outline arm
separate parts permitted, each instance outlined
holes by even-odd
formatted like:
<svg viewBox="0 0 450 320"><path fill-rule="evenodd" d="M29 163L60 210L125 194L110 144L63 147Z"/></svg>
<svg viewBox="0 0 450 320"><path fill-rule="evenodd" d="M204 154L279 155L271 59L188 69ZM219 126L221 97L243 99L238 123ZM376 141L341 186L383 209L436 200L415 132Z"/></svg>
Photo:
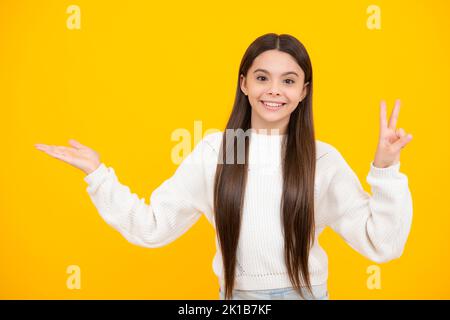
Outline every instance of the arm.
<svg viewBox="0 0 450 320"><path fill-rule="evenodd" d="M373 195L371 196L363 190L358 178L339 152L334 150L337 166L333 171L323 198L323 206L329 215L329 226L335 231L355 250L364 256L377 263L387 262L402 255L410 230L412 222L412 200L410 191L408 187L408 177L399 171L400 163L395 164L385 168L376 168L371 161L367 182L371 188Z"/></svg>
<svg viewBox="0 0 450 320"><path fill-rule="evenodd" d="M183 234L198 221L205 209L206 203L206 194L203 157L211 151L209 146L203 139L184 160L177 169L172 177L163 182L151 195L149 204L130 191L129 187L120 183L113 168L107 166L103 163L83 179L88 183L87 191L96 208L104 220L123 235L130 242L137 245L150 248L161 247L175 240Z"/></svg>

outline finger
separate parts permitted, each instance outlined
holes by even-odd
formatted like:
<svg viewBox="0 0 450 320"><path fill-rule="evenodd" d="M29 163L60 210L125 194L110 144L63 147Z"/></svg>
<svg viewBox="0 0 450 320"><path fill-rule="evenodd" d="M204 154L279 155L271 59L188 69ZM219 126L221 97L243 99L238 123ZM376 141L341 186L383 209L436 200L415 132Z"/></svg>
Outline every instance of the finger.
<svg viewBox="0 0 450 320"><path fill-rule="evenodd" d="M46 148L49 146L45 144L41 144L37 143L33 145L37 148Z"/></svg>
<svg viewBox="0 0 450 320"><path fill-rule="evenodd" d="M49 155L52 156L52 157L60 160L65 162L69 164L72 164L73 162L73 157L70 155L66 153L62 152L63 153L53 153Z"/></svg>
<svg viewBox="0 0 450 320"><path fill-rule="evenodd" d="M66 161L69 161L69 159L72 159L72 156L70 148L65 147L61 146L53 146L53 149L52 149L47 153L53 157Z"/></svg>
<svg viewBox="0 0 450 320"><path fill-rule="evenodd" d="M85 147L87 147L74 139L70 139L69 142L69 144L77 149L80 149Z"/></svg>
<svg viewBox="0 0 450 320"><path fill-rule="evenodd" d="M40 150L48 152L59 152L63 150L65 151L70 149L69 148L62 146L49 145L41 144L35 144L35 147Z"/></svg>
<svg viewBox="0 0 450 320"><path fill-rule="evenodd" d="M35 144L36 149L43 151L45 151L49 150L50 147L48 145L42 144Z"/></svg>
<svg viewBox="0 0 450 320"><path fill-rule="evenodd" d="M386 103L383 99L380 104L380 130L382 130L386 128L387 127L386 120Z"/></svg>
<svg viewBox="0 0 450 320"><path fill-rule="evenodd" d="M397 137L400 138L404 137L406 134L404 130L402 129L404 128L399 128L401 129L397 129L396 132Z"/></svg>
<svg viewBox="0 0 450 320"><path fill-rule="evenodd" d="M42 146L38 148L38 149L44 152L52 157L66 161L68 160L69 155L63 150L55 146Z"/></svg>
<svg viewBox="0 0 450 320"><path fill-rule="evenodd" d="M62 153L52 153L54 154L49 154L53 157L57 159L62 160L67 162L68 159L66 154Z"/></svg>
<svg viewBox="0 0 450 320"><path fill-rule="evenodd" d="M398 99L395 101L395 105L390 117L389 122L389 128L393 130L395 130L400 109L400 99Z"/></svg>
<svg viewBox="0 0 450 320"><path fill-rule="evenodd" d="M39 148L39 149L43 151L52 156L64 154L65 152L62 147L51 145L46 145Z"/></svg>
<svg viewBox="0 0 450 320"><path fill-rule="evenodd" d="M58 151L66 152L68 154L72 154L70 153L76 152L77 149L70 147L62 146L58 146Z"/></svg>
<svg viewBox="0 0 450 320"><path fill-rule="evenodd" d="M413 137L412 134L407 134L402 137L396 142L394 144L395 149L399 150L405 146L411 141Z"/></svg>

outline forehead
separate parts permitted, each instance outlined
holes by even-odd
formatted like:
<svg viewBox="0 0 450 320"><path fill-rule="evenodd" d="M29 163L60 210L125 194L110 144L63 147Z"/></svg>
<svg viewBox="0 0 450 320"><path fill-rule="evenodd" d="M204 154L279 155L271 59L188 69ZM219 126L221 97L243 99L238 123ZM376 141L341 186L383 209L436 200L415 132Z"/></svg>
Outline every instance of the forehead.
<svg viewBox="0 0 450 320"><path fill-rule="evenodd" d="M266 70L270 73L274 75L280 75L286 72L292 71L297 72L300 76L303 75L303 71L300 67L296 61L290 54L276 50L269 50L262 53L256 57L250 69L251 73L252 71L260 68Z"/></svg>

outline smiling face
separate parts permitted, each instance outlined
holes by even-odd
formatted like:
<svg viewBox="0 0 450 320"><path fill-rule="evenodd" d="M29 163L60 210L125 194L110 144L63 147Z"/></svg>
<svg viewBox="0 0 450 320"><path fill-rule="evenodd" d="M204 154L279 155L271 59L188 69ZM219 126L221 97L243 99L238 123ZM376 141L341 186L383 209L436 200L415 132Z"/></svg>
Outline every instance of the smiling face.
<svg viewBox="0 0 450 320"><path fill-rule="evenodd" d="M240 75L240 86L242 91L247 95L252 108L251 119L251 127L256 130L261 129L276 129L280 130L280 134L285 134L291 114L297 107L307 94L308 83L304 83L304 73L296 61L290 54L276 50L269 50L264 52L255 58L251 67L248 71L247 76Z"/></svg>

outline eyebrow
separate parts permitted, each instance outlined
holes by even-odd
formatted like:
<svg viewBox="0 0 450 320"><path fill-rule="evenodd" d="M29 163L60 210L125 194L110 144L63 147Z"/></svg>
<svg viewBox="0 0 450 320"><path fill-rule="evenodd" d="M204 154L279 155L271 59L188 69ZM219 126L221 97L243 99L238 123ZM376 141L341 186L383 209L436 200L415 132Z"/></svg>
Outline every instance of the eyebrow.
<svg viewBox="0 0 450 320"><path fill-rule="evenodd" d="M299 76L296 72L292 71L288 71L290 72L283 73L282 76L290 74L295 74L298 78ZM267 70L263 69L257 69L253 72L255 73L259 71L269 74L270 74Z"/></svg>

